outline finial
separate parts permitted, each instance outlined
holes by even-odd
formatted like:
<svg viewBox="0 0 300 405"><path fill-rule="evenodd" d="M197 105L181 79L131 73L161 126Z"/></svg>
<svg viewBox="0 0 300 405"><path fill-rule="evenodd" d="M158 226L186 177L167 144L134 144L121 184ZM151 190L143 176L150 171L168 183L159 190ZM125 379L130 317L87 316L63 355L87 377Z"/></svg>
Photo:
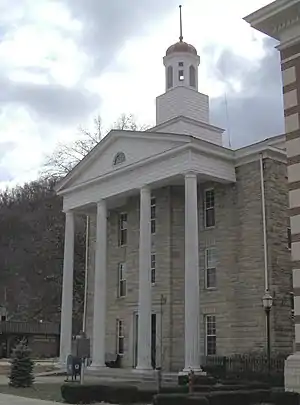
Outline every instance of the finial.
<svg viewBox="0 0 300 405"><path fill-rule="evenodd" d="M182 28L182 5L179 5L180 13L180 35L179 39L181 43L183 41Z"/></svg>

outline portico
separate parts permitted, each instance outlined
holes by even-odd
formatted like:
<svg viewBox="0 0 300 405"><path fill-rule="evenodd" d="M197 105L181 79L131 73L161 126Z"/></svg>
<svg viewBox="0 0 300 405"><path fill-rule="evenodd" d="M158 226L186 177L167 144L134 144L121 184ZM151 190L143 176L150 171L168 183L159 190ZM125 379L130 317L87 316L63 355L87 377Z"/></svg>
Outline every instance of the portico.
<svg viewBox="0 0 300 405"><path fill-rule="evenodd" d="M96 211L96 234L94 296L94 310L92 344L92 368L105 367L105 358L107 270L107 220L110 208L118 204L118 200L124 201L130 194L139 195L140 204L139 245L139 276L138 311L139 315L138 332L137 370L152 370L151 361L151 315L152 311L151 294L151 234L150 219L151 191L168 184L184 185L185 189L185 355L184 370L200 371L200 330L199 313L200 309L198 227L198 194L202 181L213 180L223 182L235 182L235 172L230 151L217 146L213 157L202 156L202 150L208 146L206 141L190 138L187 143L185 136L160 135L160 141L167 138L176 140L176 147L163 153L157 158L151 156L147 168L144 160L143 165L138 162L115 169L115 174L110 172L105 176L83 183L62 191L64 198L64 210L66 214L63 289L61 317L62 321L60 361L64 364L71 349L72 303L74 239L74 214L88 210ZM130 144L133 137L145 138L146 146L150 136L156 137L155 133L122 133L123 138L127 136ZM118 143L120 134L114 130L101 142L108 143L112 138ZM112 195L112 190L121 189L123 184L123 192ZM132 166L138 166L140 170L132 170ZM128 179L126 188L123 178Z"/></svg>

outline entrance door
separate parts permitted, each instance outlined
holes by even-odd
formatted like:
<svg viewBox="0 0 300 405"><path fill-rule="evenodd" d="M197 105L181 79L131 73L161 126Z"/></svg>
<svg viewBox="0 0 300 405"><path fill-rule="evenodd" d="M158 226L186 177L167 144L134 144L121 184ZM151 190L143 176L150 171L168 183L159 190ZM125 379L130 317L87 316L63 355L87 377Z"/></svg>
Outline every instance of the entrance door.
<svg viewBox="0 0 300 405"><path fill-rule="evenodd" d="M157 329L156 324L156 314L152 314L151 317L151 364L154 369L156 366L156 333ZM137 365L138 349L138 315L136 312L134 315L134 367L138 366Z"/></svg>

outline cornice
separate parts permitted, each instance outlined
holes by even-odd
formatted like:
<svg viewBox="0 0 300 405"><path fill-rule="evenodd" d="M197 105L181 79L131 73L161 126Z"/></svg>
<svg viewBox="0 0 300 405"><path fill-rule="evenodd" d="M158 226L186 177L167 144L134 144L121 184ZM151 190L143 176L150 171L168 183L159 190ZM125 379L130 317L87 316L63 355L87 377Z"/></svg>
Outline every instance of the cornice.
<svg viewBox="0 0 300 405"><path fill-rule="evenodd" d="M300 17L300 0L277 0L272 3L260 9L245 17L244 16L244 20L250 24L254 28L280 41L280 35L282 32L298 22Z"/></svg>

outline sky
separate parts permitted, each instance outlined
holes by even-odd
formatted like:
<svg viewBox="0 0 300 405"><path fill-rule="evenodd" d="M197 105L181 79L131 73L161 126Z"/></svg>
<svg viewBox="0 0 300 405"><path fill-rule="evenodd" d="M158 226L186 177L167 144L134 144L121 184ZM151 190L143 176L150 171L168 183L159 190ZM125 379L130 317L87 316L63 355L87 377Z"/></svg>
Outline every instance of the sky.
<svg viewBox="0 0 300 405"><path fill-rule="evenodd" d="M79 136L78 126L90 129L95 115L101 115L104 128L109 128L122 113L134 115L139 124L155 125L155 97L164 92L164 70L162 59L168 46L177 41L179 34L179 0L0 0L0 189L36 179L47 155L51 154L57 144L71 141ZM224 145L236 148L282 133L284 127L279 53L274 47L277 43L252 29L241 18L271 2L264 0L182 0L183 10L183 39L195 46L201 59L199 70L199 91L210 96L211 123L225 128Z"/></svg>

